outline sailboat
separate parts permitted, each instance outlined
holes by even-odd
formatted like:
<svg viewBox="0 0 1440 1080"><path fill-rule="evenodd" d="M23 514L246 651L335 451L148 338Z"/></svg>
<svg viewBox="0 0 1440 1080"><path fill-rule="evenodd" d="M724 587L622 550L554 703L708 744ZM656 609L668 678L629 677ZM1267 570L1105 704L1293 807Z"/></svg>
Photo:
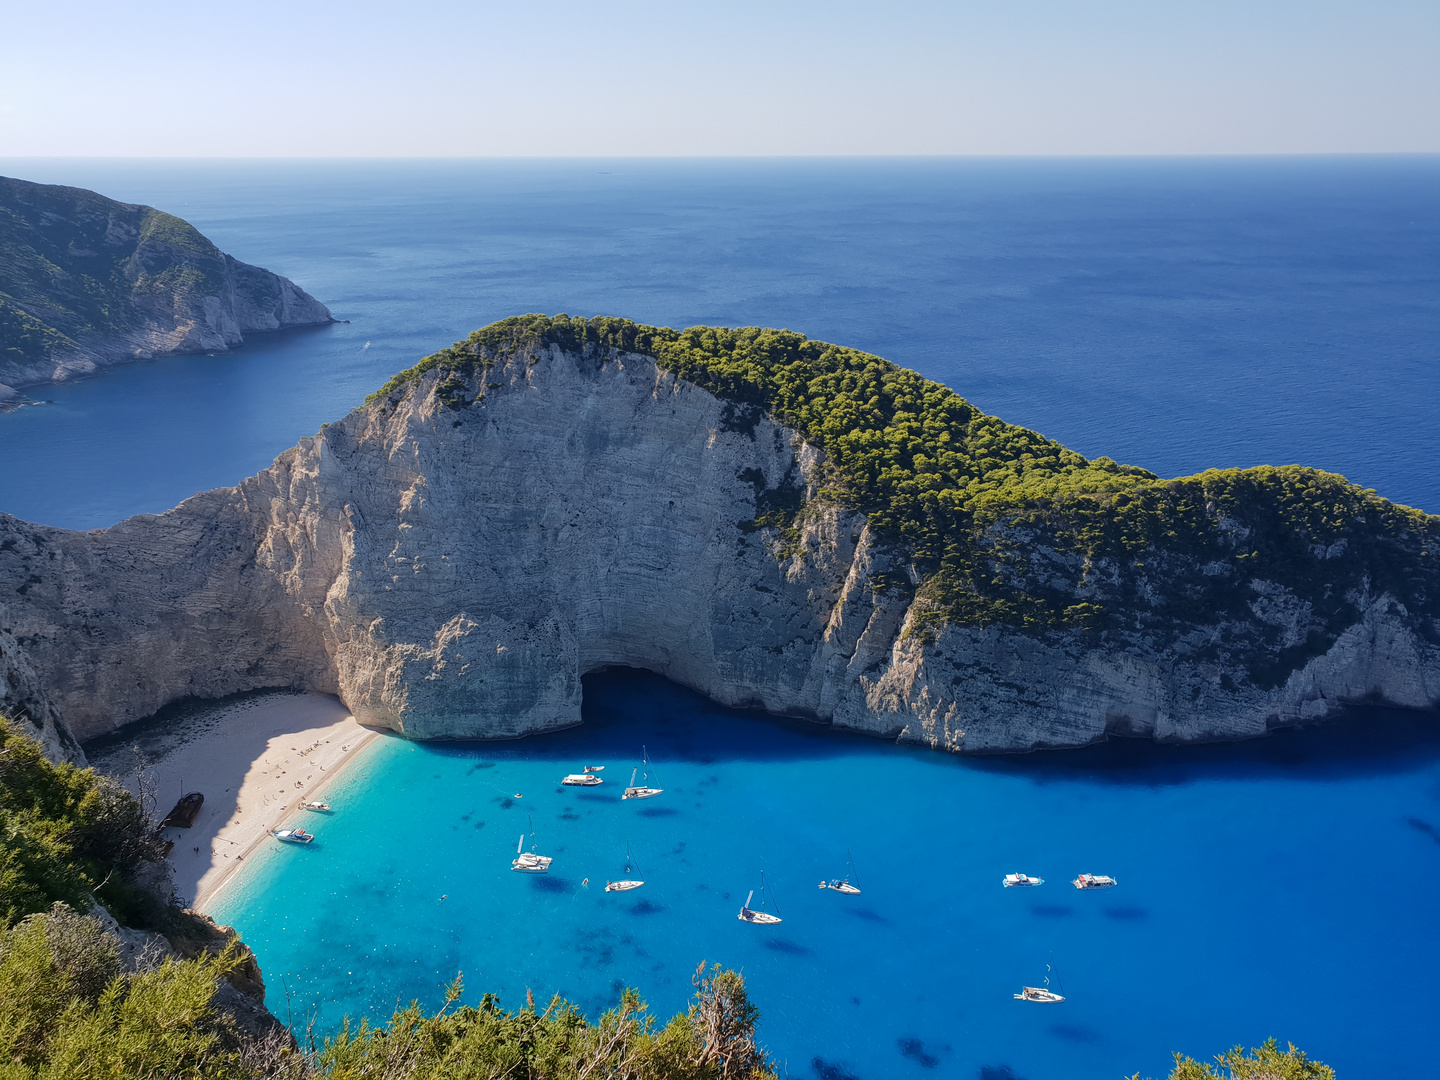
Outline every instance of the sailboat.
<svg viewBox="0 0 1440 1080"><path fill-rule="evenodd" d="M1064 996L1050 990L1051 965L1047 963L1047 973L1044 979L1044 987L1022 986L1022 992L1013 995L1016 1000L1020 1000L1038 1003L1057 1003L1066 1000Z"/></svg>
<svg viewBox="0 0 1440 1080"><path fill-rule="evenodd" d="M761 905L759 911L751 909L750 903L754 895L753 888L749 893L745 902L737 916L739 920L755 924L768 925L782 923L782 918L775 914L771 914L766 911L766 891L763 870L761 876L761 892L762 896Z"/></svg>
<svg viewBox="0 0 1440 1080"><path fill-rule="evenodd" d="M632 861L629 844L627 842L627 860L624 878L613 882L607 881L605 888L605 892L621 892L637 889L646 883L642 880L632 879L631 876L634 872L632 868Z"/></svg>
<svg viewBox="0 0 1440 1080"><path fill-rule="evenodd" d="M552 861L551 857L537 854L534 850L533 816L530 820L531 849L528 853L524 850L525 842L525 834L521 834L517 848L517 856L512 862L511 869L516 872L542 874L547 873Z"/></svg>
<svg viewBox="0 0 1440 1080"><path fill-rule="evenodd" d="M853 869L853 862L847 850L847 873L843 878L819 882L819 889L829 889L846 894L860 895L861 889L851 880L855 877Z"/></svg>
<svg viewBox="0 0 1440 1080"><path fill-rule="evenodd" d="M642 766L632 770L632 777L622 796L622 800L651 798L662 793L664 789L648 786L649 776L648 749L642 747ZM636 785L636 775L641 772L642 767L644 771L641 784Z"/></svg>

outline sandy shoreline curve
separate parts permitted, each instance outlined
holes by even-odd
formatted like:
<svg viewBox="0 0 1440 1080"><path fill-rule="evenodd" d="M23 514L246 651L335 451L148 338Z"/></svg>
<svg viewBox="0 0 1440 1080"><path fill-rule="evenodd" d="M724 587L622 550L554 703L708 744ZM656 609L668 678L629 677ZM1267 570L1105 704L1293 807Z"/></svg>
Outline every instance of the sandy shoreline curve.
<svg viewBox="0 0 1440 1080"><path fill-rule="evenodd" d="M124 731L106 740L106 746L90 757L94 767L137 790L135 746L143 754L153 782L158 813L164 815L185 792L200 791L206 798L191 828L167 828L162 835L176 845L168 859L174 869L176 890L184 904L202 912L263 842L275 843L270 830L303 824L294 818L303 812L304 827L320 835L328 814L301 811L301 804L316 798L359 759L381 733L361 726L337 698L324 694L279 692L214 703L172 723L143 722L130 740Z"/></svg>

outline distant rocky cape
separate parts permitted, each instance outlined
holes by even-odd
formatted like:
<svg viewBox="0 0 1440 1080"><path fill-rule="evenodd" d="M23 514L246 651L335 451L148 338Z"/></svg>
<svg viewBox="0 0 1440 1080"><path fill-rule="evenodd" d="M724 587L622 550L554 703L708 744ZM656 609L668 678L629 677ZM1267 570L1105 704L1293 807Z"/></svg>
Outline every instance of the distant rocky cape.
<svg viewBox="0 0 1440 1080"><path fill-rule="evenodd" d="M1313 578L1341 565L1345 551L1382 551L1313 594L1334 600L1324 620L1298 587L1259 574L1258 521L1232 517L1214 501L1191 508L1205 539L1159 536L1125 557L1075 554L1037 526L1002 522L983 531L982 559L1024 544L1022 572L1076 611L1107 610L1104 627L987 618L938 620L905 545L829 490L834 477L825 452L791 427L664 370L653 355L608 345L567 346L538 332L499 352L479 347L472 367L419 369L238 485L197 495L171 511L83 534L0 517L0 646L9 680L0 693L41 723L59 715L82 740L111 730L187 696L214 697L260 687L298 687L337 694L360 720L422 739L512 737L579 723L582 675L616 664L653 671L717 700L960 753L1084 745L1116 733L1168 741L1233 740L1328 716L1345 703L1369 698L1422 709L1440 702L1440 627L1433 557L1440 519L1410 511L1376 543L1384 504L1370 493L1371 518L1336 523L1348 541L1295 540ZM760 511L784 482L803 504L790 529L767 527ZM1169 587L1214 588L1215 604L1177 607Z"/></svg>
<svg viewBox="0 0 1440 1080"><path fill-rule="evenodd" d="M289 280L224 254L187 222L150 207L118 202L84 189L38 184L0 176L0 402L14 399L21 387L93 374L101 366L170 354L220 351L240 345L246 333L333 322L328 309Z"/></svg>

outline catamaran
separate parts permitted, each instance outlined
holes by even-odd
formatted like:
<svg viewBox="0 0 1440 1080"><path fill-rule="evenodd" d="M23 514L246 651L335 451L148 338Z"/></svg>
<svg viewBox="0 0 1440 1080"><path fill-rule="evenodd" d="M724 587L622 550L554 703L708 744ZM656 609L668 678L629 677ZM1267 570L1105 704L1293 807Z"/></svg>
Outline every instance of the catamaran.
<svg viewBox="0 0 1440 1080"><path fill-rule="evenodd" d="M303 829L288 829L276 830L272 833L277 839L283 842L299 844L310 844L315 838L314 834L310 833Z"/></svg>
<svg viewBox="0 0 1440 1080"><path fill-rule="evenodd" d="M573 786L584 786L589 787L603 784L603 779L587 771L580 774L568 774L562 780L562 785Z"/></svg>
<svg viewBox="0 0 1440 1080"><path fill-rule="evenodd" d="M852 881L855 877L853 869L853 862L847 850L847 874L842 878L819 882L819 889L830 889L845 894L859 895L861 891L857 884Z"/></svg>
<svg viewBox="0 0 1440 1080"><path fill-rule="evenodd" d="M534 850L533 816L530 821L531 850L527 853L524 849L525 843L525 834L521 834L517 848L517 857L513 860L511 869L516 872L542 874L547 873L552 861L552 857L537 854Z"/></svg>
<svg viewBox="0 0 1440 1080"><path fill-rule="evenodd" d="M1004 876L1003 881L1004 887L1031 887L1040 885L1045 882L1042 878L1031 876L1021 873L1012 873Z"/></svg>
<svg viewBox="0 0 1440 1080"><path fill-rule="evenodd" d="M605 892L617 892L628 891L639 888L645 884L644 880L633 879L631 875L635 872L632 867L632 861L629 844L627 842L627 859L624 878L613 882L607 881L605 888Z"/></svg>
<svg viewBox="0 0 1440 1080"><path fill-rule="evenodd" d="M648 749L642 747L642 766L632 770L632 777L622 796L622 800L651 798L662 793L664 789L649 786L649 780L650 776L648 758ZM636 775L641 773L643 767L642 782L636 785Z"/></svg>
<svg viewBox="0 0 1440 1080"><path fill-rule="evenodd" d="M737 916L739 920L755 924L768 925L782 923L782 918L776 914L771 914L766 911L766 891L763 870L761 876L761 891L762 899L759 911L750 908L750 903L754 895L754 889L750 890L746 900Z"/></svg>
<svg viewBox="0 0 1440 1080"><path fill-rule="evenodd" d="M1071 883L1079 890L1105 889L1116 886L1118 882L1115 878L1105 875L1096 875L1082 873Z"/></svg>
<svg viewBox="0 0 1440 1080"><path fill-rule="evenodd" d="M1057 1003L1066 1000L1064 996L1050 990L1051 965L1047 964L1047 973L1044 979L1044 987L1022 986L1022 992L1013 995L1016 1000L1020 1000L1038 1003Z"/></svg>

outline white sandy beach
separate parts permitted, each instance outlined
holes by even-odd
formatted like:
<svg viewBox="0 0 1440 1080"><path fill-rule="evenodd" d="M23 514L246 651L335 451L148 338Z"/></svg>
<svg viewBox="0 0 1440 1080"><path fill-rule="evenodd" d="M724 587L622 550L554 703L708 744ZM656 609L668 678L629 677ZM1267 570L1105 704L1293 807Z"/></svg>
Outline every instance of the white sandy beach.
<svg viewBox="0 0 1440 1080"><path fill-rule="evenodd" d="M330 695L278 693L219 704L162 731L150 731L137 740L145 751L155 780L158 813L165 814L184 792L200 791L206 799L192 828L166 828L164 835L176 844L171 856L178 893L189 906L202 911L218 889L262 842L277 843L270 835L306 801L315 799L379 734L360 725L337 698ZM97 767L134 787L133 757L126 748L111 748L94 761ZM326 814L310 813L303 825L318 834L323 831Z"/></svg>

